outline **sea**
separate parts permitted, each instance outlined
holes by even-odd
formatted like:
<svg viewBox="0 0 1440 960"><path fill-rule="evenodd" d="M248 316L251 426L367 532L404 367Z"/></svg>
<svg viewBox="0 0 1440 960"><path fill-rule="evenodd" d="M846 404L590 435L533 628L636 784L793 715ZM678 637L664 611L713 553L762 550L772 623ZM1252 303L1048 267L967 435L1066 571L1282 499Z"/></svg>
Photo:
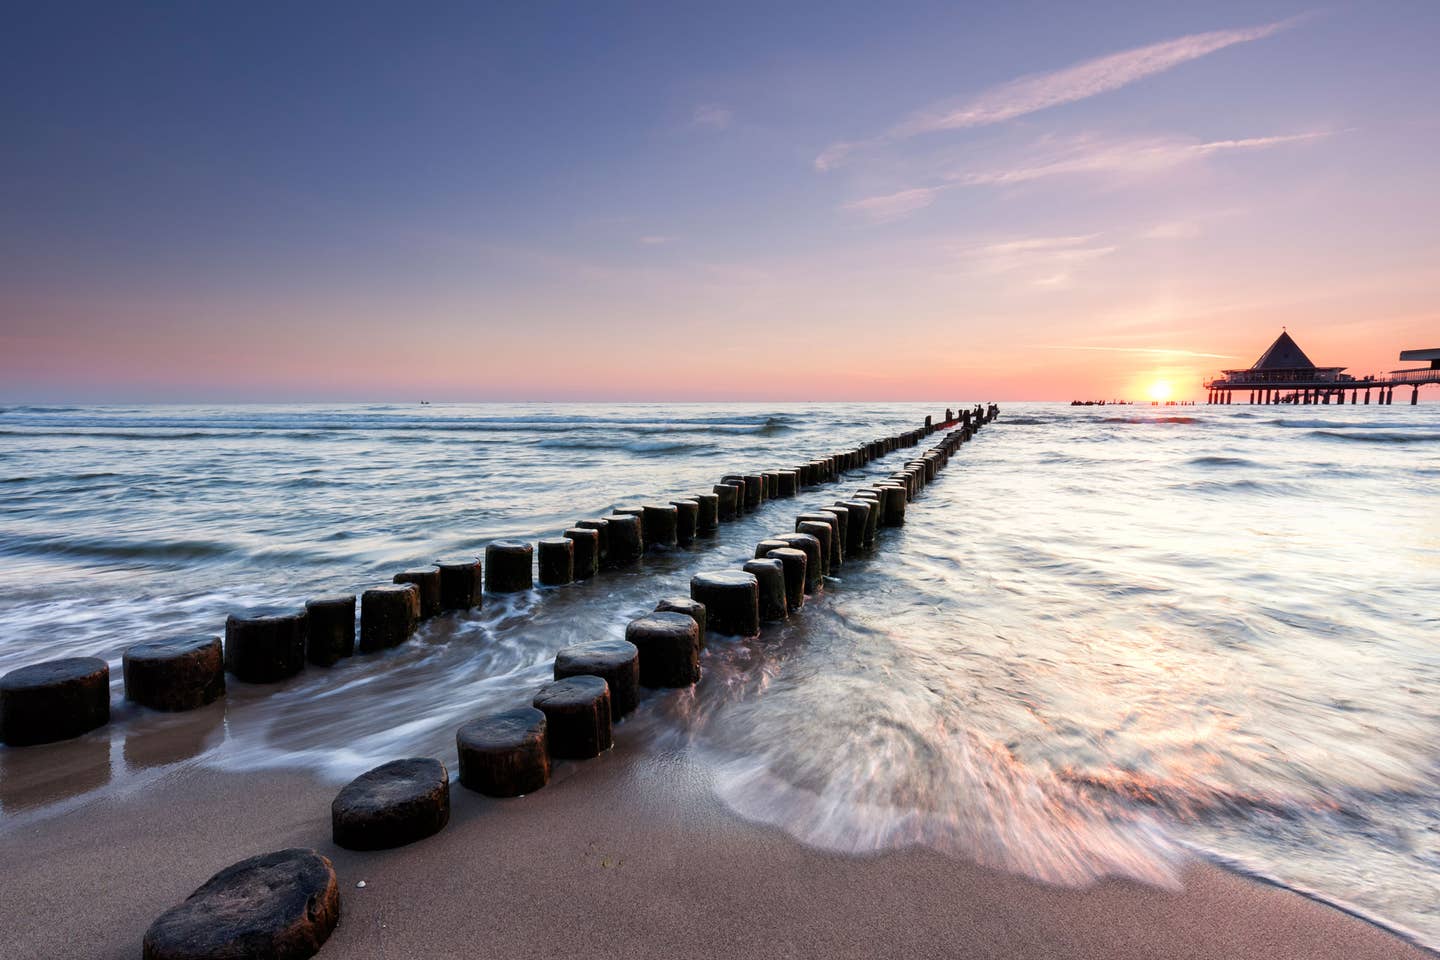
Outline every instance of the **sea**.
<svg viewBox="0 0 1440 960"><path fill-rule="evenodd" d="M825 849L864 854L917 845L1064 886L1119 876L1172 887L1195 856L1335 904L1435 948L1440 940L1440 406L1102 406L1009 402L866 555L850 557L800 613L751 640L714 639L696 689L652 694L621 728L624 749L685 750L710 770L714 792L734 813ZM120 659L128 644L183 634L221 635L226 615L296 610L310 596L358 591L441 557L477 555L492 538L541 538L616 507L706 491L725 473L786 467L906 429L977 399L928 403L110 406L12 405L0 409L0 671L51 658L91 654L110 661L115 688L112 724L53 751L42 775L0 746L0 831L35 827L92 798L134 790L184 764L239 770L295 766L341 781L387 759L429 753L453 762L455 728L471 716L528 702L561 645L614 636L665 596L685 596L693 573L735 567L804 509L829 503L913 456L905 450L724 525L718 534L583 583L485 599L482 609L428 620L406 645L264 687L233 683L226 700L191 714L155 714L122 701Z"/></svg>

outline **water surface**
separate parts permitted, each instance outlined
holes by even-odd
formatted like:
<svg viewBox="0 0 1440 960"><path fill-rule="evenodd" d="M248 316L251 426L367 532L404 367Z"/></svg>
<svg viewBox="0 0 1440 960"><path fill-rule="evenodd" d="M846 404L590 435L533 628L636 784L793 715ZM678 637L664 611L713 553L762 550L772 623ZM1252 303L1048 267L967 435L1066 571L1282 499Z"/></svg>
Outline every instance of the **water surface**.
<svg viewBox="0 0 1440 960"><path fill-rule="evenodd" d="M753 641L712 643L697 690L651 697L622 740L651 749L687 748L713 764L718 792L735 811L818 845L858 853L918 843L1062 884L1117 874L1170 884L1180 850L1192 849L1371 914L1440 945L1440 666L1435 599L1440 581L1440 420L1435 407L1105 407L1011 404L922 496L874 556L847 563L803 615ZM118 700L119 654L129 643L182 632L220 632L226 613L291 609L315 594L364 588L405 567L480 550L490 538L544 536L615 505L706 490L724 472L785 466L912 426L941 405L804 405L9 407L0 416L0 670L52 656L94 654L111 660L118 687L111 728L48 750L47 778L15 777L17 751L0 750L0 818L28 824L109 790L138 789L176 763L307 766L341 779L391 757L429 751L450 758L454 726L486 708L525 702L562 644L623 633L625 621L685 588L692 572L741 563L757 540L909 457L905 452L724 527L717 537L588 583L486 601L482 610L429 622L405 647L263 688L234 684L227 701L182 718L144 712Z"/></svg>

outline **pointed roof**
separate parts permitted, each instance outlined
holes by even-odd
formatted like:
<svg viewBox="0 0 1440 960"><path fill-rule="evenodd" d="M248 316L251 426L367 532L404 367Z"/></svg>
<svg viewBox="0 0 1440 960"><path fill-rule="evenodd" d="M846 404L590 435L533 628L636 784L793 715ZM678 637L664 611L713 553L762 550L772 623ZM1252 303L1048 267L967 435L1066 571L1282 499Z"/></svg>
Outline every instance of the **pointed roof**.
<svg viewBox="0 0 1440 960"><path fill-rule="evenodd" d="M1258 370L1278 370L1315 369L1315 365L1283 329L1281 334L1253 365L1251 369Z"/></svg>

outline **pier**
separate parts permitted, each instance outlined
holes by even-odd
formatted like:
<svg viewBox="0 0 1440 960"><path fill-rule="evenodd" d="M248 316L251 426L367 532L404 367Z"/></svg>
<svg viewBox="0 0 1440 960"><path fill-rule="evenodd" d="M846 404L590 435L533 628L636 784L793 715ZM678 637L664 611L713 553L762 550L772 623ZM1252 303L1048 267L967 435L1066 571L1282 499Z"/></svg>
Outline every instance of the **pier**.
<svg viewBox="0 0 1440 960"><path fill-rule="evenodd" d="M1282 330L1281 334L1250 368L1223 370L1221 375L1205 382L1208 404L1232 404L1236 394L1248 395L1248 404L1345 404L1347 392L1350 404L1370 404L1374 395L1376 405L1392 405L1396 387L1411 387L1410 404L1417 405L1420 386L1440 383L1440 348L1403 350L1398 357L1403 361L1428 361L1429 367L1398 369L1384 374L1359 377L1346 374L1343 366L1320 367L1314 364L1288 333Z"/></svg>

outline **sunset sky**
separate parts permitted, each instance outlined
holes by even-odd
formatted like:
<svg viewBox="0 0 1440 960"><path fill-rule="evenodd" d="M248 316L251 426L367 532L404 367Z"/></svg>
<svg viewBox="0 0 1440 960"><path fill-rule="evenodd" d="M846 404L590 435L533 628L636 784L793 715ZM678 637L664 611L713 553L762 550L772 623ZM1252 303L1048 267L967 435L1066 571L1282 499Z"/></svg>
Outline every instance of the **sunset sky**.
<svg viewBox="0 0 1440 960"><path fill-rule="evenodd" d="M1285 325L1313 359L1364 373L1397 368L1400 348L1440 346L1440 3L1146 3L443 4L11 4L0 36L0 400L971 399L1141 398L1159 380L1194 398L1207 371L1249 364Z"/></svg>

